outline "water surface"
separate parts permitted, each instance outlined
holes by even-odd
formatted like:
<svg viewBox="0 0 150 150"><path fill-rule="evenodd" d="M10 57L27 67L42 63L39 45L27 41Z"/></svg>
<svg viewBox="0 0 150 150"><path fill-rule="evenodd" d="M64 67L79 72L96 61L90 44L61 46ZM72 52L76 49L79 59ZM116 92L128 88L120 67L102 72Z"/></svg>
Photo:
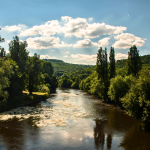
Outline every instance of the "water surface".
<svg viewBox="0 0 150 150"><path fill-rule="evenodd" d="M150 150L150 133L144 131L142 123L132 117L127 116L124 111L118 108L108 104L103 104L101 100L98 99L79 90L68 89L62 90L58 89L56 94L53 94L50 98L45 101L43 101L37 105L28 109L24 115L21 111L26 108L20 108L20 110L15 112L16 116L22 115L25 118L18 118L10 119L0 123L0 150L48 150L52 149L69 150L90 150L94 149L105 150Z"/></svg>

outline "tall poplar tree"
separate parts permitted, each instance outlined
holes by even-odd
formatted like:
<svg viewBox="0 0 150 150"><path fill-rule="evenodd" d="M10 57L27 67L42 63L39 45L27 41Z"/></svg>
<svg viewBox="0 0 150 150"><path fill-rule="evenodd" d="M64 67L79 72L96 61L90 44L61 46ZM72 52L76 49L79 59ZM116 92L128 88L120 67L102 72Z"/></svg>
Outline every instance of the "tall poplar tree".
<svg viewBox="0 0 150 150"><path fill-rule="evenodd" d="M111 47L110 50L110 54L109 59L110 63L109 68L109 75L110 79L115 77L115 54L114 47Z"/></svg>
<svg viewBox="0 0 150 150"><path fill-rule="evenodd" d="M134 44L130 49L128 53L128 58L126 63L126 67L127 75L133 74L132 75L136 76L138 72L142 69L142 64L139 54L139 50L137 50L137 48Z"/></svg>
<svg viewBox="0 0 150 150"><path fill-rule="evenodd" d="M107 95L108 87L109 83L108 85L108 67L107 54L107 50L105 47L105 51L104 49L103 51L101 46L99 50L98 49L97 57L96 70L98 74L98 78L100 79L102 85L104 85L103 91L102 93L104 94L102 94L105 101L107 99Z"/></svg>

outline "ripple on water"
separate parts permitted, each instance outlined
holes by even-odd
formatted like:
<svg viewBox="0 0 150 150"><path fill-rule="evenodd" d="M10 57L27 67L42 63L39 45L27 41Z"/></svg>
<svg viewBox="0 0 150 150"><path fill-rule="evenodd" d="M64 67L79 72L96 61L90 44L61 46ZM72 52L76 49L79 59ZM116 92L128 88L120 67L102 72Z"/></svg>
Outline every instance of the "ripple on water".
<svg viewBox="0 0 150 150"><path fill-rule="evenodd" d="M20 121L33 117L33 119L34 125L32 126L43 127L49 125L54 124L57 126L66 127L68 122L70 119L75 121L80 118L83 118L91 116L92 115L87 113L83 110L82 106L80 106L73 102L68 100L64 100L54 100L50 102L57 105L53 108L49 107L44 107L44 106L40 108L36 107L21 107L7 111L4 111L6 112L0 114L0 120L2 121L6 121L15 117L19 119L17 120ZM61 93L62 96L62 94L65 96L76 96L78 95L72 94L68 95L68 93Z"/></svg>

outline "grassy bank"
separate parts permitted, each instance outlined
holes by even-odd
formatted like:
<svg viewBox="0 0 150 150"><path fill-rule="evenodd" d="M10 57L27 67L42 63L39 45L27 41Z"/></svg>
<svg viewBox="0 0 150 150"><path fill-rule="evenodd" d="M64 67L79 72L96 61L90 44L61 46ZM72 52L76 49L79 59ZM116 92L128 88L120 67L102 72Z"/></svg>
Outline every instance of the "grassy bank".
<svg viewBox="0 0 150 150"><path fill-rule="evenodd" d="M9 98L7 101L0 102L0 112L6 111L10 109L16 108L17 107L26 106L30 105L35 104L43 100L44 100L49 97L49 94L48 93L34 92L31 94L30 95L28 91L23 91L21 95L18 95L14 97Z"/></svg>

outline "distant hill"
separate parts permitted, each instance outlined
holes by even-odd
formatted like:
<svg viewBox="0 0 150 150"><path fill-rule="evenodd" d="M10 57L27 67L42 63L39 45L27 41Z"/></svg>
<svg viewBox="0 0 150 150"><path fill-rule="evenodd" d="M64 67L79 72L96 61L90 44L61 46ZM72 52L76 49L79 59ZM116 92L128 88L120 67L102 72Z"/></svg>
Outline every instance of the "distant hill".
<svg viewBox="0 0 150 150"><path fill-rule="evenodd" d="M90 70L91 74L95 69L95 65L89 65L75 64L67 63L61 60L55 59L44 59L42 60L49 61L52 63L52 64L54 68L54 75L57 77L61 76L65 73L69 74L74 72L75 74L80 71L82 72L81 70L83 70L84 73L85 72L89 72ZM125 70L126 62L127 59L123 59L121 60L117 60L116 63L116 70L117 74L121 75L125 74ZM145 56L140 56L141 59L143 64L143 67L146 68L150 69L150 55L143 55ZM84 70L82 69L86 69L87 70ZM88 67L90 69L87 69Z"/></svg>
<svg viewBox="0 0 150 150"><path fill-rule="evenodd" d="M44 59L42 60L49 61L52 63L52 64L54 68L54 75L57 77L61 76L61 74L62 76L64 72L65 73L69 74L73 72L78 71L89 68L90 67L95 66L93 65L89 65L75 64L67 63L61 60L53 59Z"/></svg>
<svg viewBox="0 0 150 150"><path fill-rule="evenodd" d="M144 56L140 56L141 60L143 64L143 66L149 66L150 68L150 55L142 55ZM126 60L128 59L123 59L121 60L117 60L116 63L116 68L121 68L125 67L126 63Z"/></svg>

